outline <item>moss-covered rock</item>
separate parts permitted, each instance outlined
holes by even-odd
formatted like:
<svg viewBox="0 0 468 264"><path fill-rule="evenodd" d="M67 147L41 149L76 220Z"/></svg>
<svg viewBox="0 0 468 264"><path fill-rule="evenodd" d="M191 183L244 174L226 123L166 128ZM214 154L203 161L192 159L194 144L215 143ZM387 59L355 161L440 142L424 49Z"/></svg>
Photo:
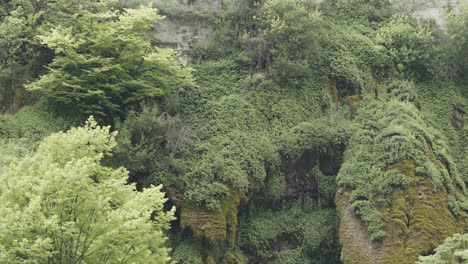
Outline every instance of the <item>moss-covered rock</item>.
<svg viewBox="0 0 468 264"><path fill-rule="evenodd" d="M241 202L246 197L243 193L231 188L228 196L221 201L221 206L219 210L209 210L204 207L199 206L186 202L181 206L180 223L183 228L190 228L196 238L204 238L210 241L226 241L231 247L234 245L237 228L237 216L238 208Z"/></svg>
<svg viewBox="0 0 468 264"><path fill-rule="evenodd" d="M414 183L404 189L395 190L391 197L392 205L382 211L384 222L384 229L387 235L383 242L383 246L384 258L382 263L414 263L419 255L425 255L429 253L433 250L448 237L457 232L463 231L465 227L463 221L457 221L458 219L453 215L448 206L448 196L445 186L437 190L427 177L420 176L416 176L414 162L410 161L404 161L389 168L397 170L414 179Z"/></svg>
<svg viewBox="0 0 468 264"><path fill-rule="evenodd" d="M379 209L383 220L383 229L386 235L382 241L372 243L370 237L361 221L354 216L350 202L350 193L346 191L339 192L336 200L339 215L341 219L340 228L340 241L343 247L342 252L342 259L345 264L363 263L384 264L401 263L405 264L414 263L420 255L426 255L432 251L448 237L457 232L463 232L467 226L465 212L456 217L450 210L448 204L448 194L445 187L436 188L426 176L416 175L415 161L407 160L390 166L387 170L396 170L413 180L409 186L397 189L392 192L389 203L384 205Z"/></svg>
<svg viewBox="0 0 468 264"><path fill-rule="evenodd" d="M216 263L213 257L211 256L207 256L205 260L205 264L216 264Z"/></svg>
<svg viewBox="0 0 468 264"><path fill-rule="evenodd" d="M378 101L374 100L363 101L363 105L359 110L356 119L357 126L352 135L345 151L344 162L337 177L338 186L351 192L352 211L362 219L366 224L372 240L381 240L385 235L382 225L382 213L377 209L382 208L382 204L389 200L393 191L399 188L406 188L416 182L406 171L392 169L388 167L406 160L412 160L418 175L426 177L438 190L445 188L448 194L447 203L452 213L457 214L468 211L466 204L466 185L463 181L456 164L450 153L450 147L442 134L437 130L430 126L416 106L410 101L408 96L396 97L394 88L387 96Z"/></svg>
<svg viewBox="0 0 468 264"><path fill-rule="evenodd" d="M245 263L243 259L239 254L235 253L228 253L222 260L221 264L243 264Z"/></svg>
<svg viewBox="0 0 468 264"><path fill-rule="evenodd" d="M439 245L435 251L435 254L427 256L423 256L419 257L417 264L437 264L441 263L454 264L460 264L468 262L468 234L456 234L451 237L446 239L443 244Z"/></svg>
<svg viewBox="0 0 468 264"><path fill-rule="evenodd" d="M452 157L458 153L452 145L459 143L442 134L443 129L431 125L430 120L422 111L412 83L402 81L390 83L380 94L377 99L365 98L360 105L356 119L356 127L346 150L344 162L337 177L339 190L335 198L340 219L340 242L342 246L342 259L345 264L362 263L388 264L393 263L414 263L419 255L427 255L433 250L446 238L457 232L463 232L467 226L467 190L458 159Z"/></svg>

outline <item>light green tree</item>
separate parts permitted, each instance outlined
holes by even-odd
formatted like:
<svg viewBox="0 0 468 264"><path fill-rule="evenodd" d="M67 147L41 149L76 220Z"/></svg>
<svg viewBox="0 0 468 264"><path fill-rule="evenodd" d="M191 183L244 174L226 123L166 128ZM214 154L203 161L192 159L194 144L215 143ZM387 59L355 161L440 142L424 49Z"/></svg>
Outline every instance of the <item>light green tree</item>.
<svg viewBox="0 0 468 264"><path fill-rule="evenodd" d="M173 211L165 212L163 208L165 199L160 187L151 187L136 193L134 185L127 185L128 172L123 168L113 169L100 165L101 161L116 144L115 139L116 133L109 133L109 127L99 127L91 117L84 127L74 128L68 131L53 134L42 141L36 152L18 160L12 161L0 176L0 263L55 263L59 264L80 263L169 263L168 250L164 245L166 239L164 232L169 226L169 221L173 220Z"/></svg>
<svg viewBox="0 0 468 264"><path fill-rule="evenodd" d="M82 10L107 10L113 7L117 6L118 0L101 0L97 1L91 0L71 1L63 0L5 0L0 3L0 72L3 74L17 74L23 71L33 71L33 73L38 74L42 66L46 64L52 54L50 49L40 43L37 35L57 26L67 27L74 24L74 16L82 12Z"/></svg>

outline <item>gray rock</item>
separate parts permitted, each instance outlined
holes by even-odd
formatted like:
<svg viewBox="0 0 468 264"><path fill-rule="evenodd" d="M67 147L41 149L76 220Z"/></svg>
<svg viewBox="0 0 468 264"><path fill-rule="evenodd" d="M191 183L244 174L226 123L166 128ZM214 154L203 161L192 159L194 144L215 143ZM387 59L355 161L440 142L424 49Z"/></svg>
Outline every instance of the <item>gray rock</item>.
<svg viewBox="0 0 468 264"><path fill-rule="evenodd" d="M445 17L448 11L455 9L461 4L468 4L468 0L393 0L394 3L401 11L406 12L420 19L434 19L438 25L443 25L445 21Z"/></svg>
<svg viewBox="0 0 468 264"><path fill-rule="evenodd" d="M172 48L179 51L186 61L190 61L189 51L197 44L207 40L210 33L212 32L217 15L221 12L224 6L223 0L152 0L154 6L160 10L160 14L166 16L155 28L152 35L157 45L164 48Z"/></svg>

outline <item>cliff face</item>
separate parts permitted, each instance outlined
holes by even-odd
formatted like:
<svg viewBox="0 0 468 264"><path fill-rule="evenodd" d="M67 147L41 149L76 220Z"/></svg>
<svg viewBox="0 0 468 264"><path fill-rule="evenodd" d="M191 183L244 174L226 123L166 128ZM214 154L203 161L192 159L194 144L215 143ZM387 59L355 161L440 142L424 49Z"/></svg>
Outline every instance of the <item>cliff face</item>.
<svg viewBox="0 0 468 264"><path fill-rule="evenodd" d="M23 106L35 103L39 98L39 94L36 92L29 92L24 89L23 83L36 79L44 70L42 67L47 63L47 57L39 56L32 59L24 68L13 73L8 71L4 72L0 72L0 113L15 113L20 110Z"/></svg>
<svg viewBox="0 0 468 264"><path fill-rule="evenodd" d="M423 19L427 19L432 18L440 25L444 23L446 12L455 8L459 5L464 3L468 3L468 0L393 0L396 6L402 11L407 12L413 15L418 18Z"/></svg>
<svg viewBox="0 0 468 264"><path fill-rule="evenodd" d="M223 0L152 0L156 8L160 9L160 14L166 17L157 25L152 33L152 37L156 40L157 45L164 48L170 48L180 51L186 61L190 60L189 52L196 44L207 40L214 26L215 18L223 8Z"/></svg>

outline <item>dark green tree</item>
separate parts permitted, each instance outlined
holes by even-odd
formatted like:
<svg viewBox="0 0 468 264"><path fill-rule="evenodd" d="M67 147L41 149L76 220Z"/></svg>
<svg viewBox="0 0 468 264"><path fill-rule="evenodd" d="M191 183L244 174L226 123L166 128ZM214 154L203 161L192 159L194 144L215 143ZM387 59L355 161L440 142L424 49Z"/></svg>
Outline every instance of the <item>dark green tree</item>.
<svg viewBox="0 0 468 264"><path fill-rule="evenodd" d="M113 7L113 1L99 1L89 6L85 6L72 13L64 13L63 18L69 17L73 19L73 24L63 24L57 23L43 30L38 37L42 44L53 50L55 54L53 61L48 67L49 72L36 81L27 86L29 90L40 90L47 100L64 113L82 116L92 114L107 121L112 120L112 117L123 117L126 109L137 106L143 101L156 98L172 87L181 87L192 84L190 69L180 65L177 59L179 54L172 50L160 49L151 45L151 41L147 36L149 30L153 27L153 23L161 18L157 14L157 10L149 6L141 6L137 9L126 9L120 10ZM70 9L81 4L75 3L69 3Z"/></svg>

